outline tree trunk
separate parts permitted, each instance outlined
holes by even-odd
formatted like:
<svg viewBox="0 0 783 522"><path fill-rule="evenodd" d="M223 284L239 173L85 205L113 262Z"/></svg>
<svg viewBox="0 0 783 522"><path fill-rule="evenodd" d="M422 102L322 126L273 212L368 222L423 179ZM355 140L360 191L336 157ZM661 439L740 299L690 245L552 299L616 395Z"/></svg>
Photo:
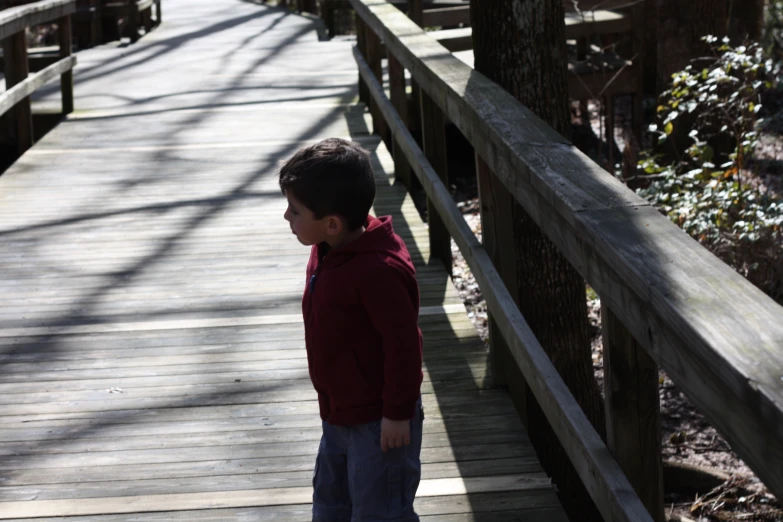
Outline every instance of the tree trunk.
<svg viewBox="0 0 783 522"><path fill-rule="evenodd" d="M570 116L567 86L567 62L563 3L548 0L471 0L471 11L476 69L504 88L564 136L570 133ZM512 212L517 257L516 265L519 287L509 290L518 295L521 311L571 391L599 433L605 433L603 403L593 371L586 307L585 282L517 203ZM558 487L564 505L572 520L587 521L602 520L538 406L528 390L525 400L528 433L545 468ZM521 381L520 375L506 376L511 394Z"/></svg>
<svg viewBox="0 0 783 522"><path fill-rule="evenodd" d="M666 89L671 80L671 74L685 68L693 58L704 56L708 48L701 40L702 36L713 35L721 38L728 35L734 45L743 43L746 39L758 40L762 29L764 0L646 0L658 4L658 46L657 59L658 93Z"/></svg>

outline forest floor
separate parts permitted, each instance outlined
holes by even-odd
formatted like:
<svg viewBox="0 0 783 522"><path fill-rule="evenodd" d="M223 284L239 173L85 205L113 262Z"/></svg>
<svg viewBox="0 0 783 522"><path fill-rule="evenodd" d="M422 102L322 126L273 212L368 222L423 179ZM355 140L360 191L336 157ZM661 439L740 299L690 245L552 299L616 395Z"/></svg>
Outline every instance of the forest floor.
<svg viewBox="0 0 783 522"><path fill-rule="evenodd" d="M694 467L705 474L709 488L698 493L667 489L665 496L667 520L686 522L748 521L753 522L783 522L783 507L753 473L672 381L661 370L659 392L660 399L663 459L667 467ZM783 132L773 129L763 135L762 144L756 155L754 182L765 186L771 192L783 196ZM469 315L485 342L488 336L487 317L487 305L470 270L456 245L452 241L453 265L453 280L468 310ZM465 178L457 180L451 188L455 199L467 223L481 241L481 224L475 179ZM599 296L588 287L587 297L588 313L591 330L591 342L593 365L596 377L603 389L603 350L601 334L601 308ZM591 129L581 129L582 132L600 136L600 126L596 108L591 106Z"/></svg>

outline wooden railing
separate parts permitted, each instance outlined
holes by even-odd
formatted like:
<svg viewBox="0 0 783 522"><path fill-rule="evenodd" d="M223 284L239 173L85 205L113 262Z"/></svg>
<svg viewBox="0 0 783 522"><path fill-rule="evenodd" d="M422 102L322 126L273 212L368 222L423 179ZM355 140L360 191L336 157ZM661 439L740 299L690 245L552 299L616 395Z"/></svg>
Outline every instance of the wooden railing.
<svg viewBox="0 0 783 522"><path fill-rule="evenodd" d="M0 94L0 116L13 110L12 119L15 123L15 138L19 155L33 145L34 137L30 95L50 80L59 75L61 79L62 113L69 114L74 110L72 70L76 63L76 57L71 55L71 35L70 16L76 10L76 0L44 0L11 8L0 11L0 37L2 41L4 57L6 90ZM60 48L59 60L33 75L29 75L27 47L25 32L27 28L50 22L57 22Z"/></svg>
<svg viewBox="0 0 783 522"><path fill-rule="evenodd" d="M139 29L143 27L147 33L162 23L162 11L161 0L77 0L78 9L74 16L74 38L81 49L113 41L125 36L133 42L137 41L140 37Z"/></svg>
<svg viewBox="0 0 783 522"><path fill-rule="evenodd" d="M783 309L660 214L656 209L584 155L501 88L460 61L397 8L384 0L350 0L357 14L357 47L355 54L361 76L360 93L369 103L376 131L392 145L396 174L411 187L410 168L426 191L430 220L430 249L450 266L449 236L454 239L476 277L502 339L492 339L491 354L508 349L605 521L662 520L657 365L661 366L773 492L783 499ZM500 224L512 218L492 201L492 186L504 186L602 299L608 441L605 445L566 387L515 304L494 261L516 254L512 235L500 236L501 227L484 227L483 245L470 231L446 188L448 180L445 127L450 120L475 149L479 182L483 218ZM406 68L419 95L416 118L410 116L411 101L406 89ZM383 57L388 59L389 98L381 85ZM423 144L421 149L409 130L419 128Z"/></svg>

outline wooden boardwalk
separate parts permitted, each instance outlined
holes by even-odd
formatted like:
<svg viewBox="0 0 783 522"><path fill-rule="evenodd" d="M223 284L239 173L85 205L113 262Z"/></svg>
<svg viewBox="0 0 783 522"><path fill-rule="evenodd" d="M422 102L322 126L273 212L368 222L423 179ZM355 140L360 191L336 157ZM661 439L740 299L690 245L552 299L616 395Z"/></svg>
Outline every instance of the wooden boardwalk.
<svg viewBox="0 0 783 522"><path fill-rule="evenodd" d="M316 398L308 379L299 306L308 251L296 242L282 216L286 204L277 187L277 165L305 143L331 136L353 137L372 150L379 188L375 214L392 214L397 231L406 239L419 271L425 351L423 478L416 507L425 520L558 522L566 520L548 478L544 475L506 393L489 389L486 352L443 268L430 264L426 229L405 190L393 185L393 166L387 149L368 133L361 106L356 105L356 74L349 42L318 42L313 21L247 0L165 0L165 24L132 46L108 46L80 53L76 73L76 112L52 131L0 178L0 446L0 520L136 521L179 520L309 520L312 470L320 433ZM45 95L35 106L41 110L60 101Z"/></svg>

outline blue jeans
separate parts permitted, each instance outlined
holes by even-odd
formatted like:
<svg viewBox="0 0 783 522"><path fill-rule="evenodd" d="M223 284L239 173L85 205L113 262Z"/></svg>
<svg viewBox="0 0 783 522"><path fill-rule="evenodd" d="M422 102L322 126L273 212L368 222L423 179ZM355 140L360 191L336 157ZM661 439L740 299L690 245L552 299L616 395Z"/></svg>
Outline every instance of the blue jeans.
<svg viewBox="0 0 783 522"><path fill-rule="evenodd" d="M385 521L418 522L418 518L412 506L421 475L420 455L422 436L423 410L419 399L415 416L410 420L411 445L382 452L380 445L380 420L366 424L351 426L333 426L323 421L323 433L318 452L313 480L313 522L366 522Z"/></svg>

